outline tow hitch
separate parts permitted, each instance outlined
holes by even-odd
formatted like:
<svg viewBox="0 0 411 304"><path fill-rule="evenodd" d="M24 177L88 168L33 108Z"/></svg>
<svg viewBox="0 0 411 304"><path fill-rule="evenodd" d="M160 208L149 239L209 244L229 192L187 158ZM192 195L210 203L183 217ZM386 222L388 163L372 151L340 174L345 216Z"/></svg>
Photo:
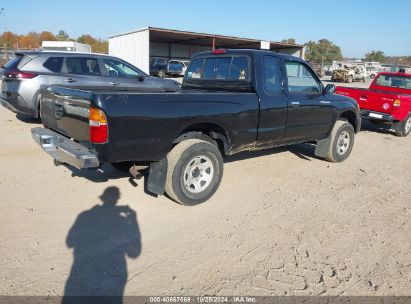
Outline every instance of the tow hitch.
<svg viewBox="0 0 411 304"><path fill-rule="evenodd" d="M139 180L143 177L141 173L138 171L143 169L146 167L144 166L138 166L134 165L130 167L129 172L132 178L135 179Z"/></svg>
<svg viewBox="0 0 411 304"><path fill-rule="evenodd" d="M147 190L152 193L158 195L163 195L165 190L165 186L167 175L167 168L168 164L167 159L162 159L162 160L155 162L150 163L149 172L147 183ZM146 166L138 166L134 165L130 167L129 172L133 179L140 180L143 176L139 171L148 167Z"/></svg>

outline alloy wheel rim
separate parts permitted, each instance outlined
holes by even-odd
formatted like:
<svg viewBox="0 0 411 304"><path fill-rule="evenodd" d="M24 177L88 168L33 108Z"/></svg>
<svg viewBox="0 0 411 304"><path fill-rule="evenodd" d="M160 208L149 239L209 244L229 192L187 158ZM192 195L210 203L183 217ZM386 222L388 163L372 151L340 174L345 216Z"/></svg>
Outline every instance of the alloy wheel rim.
<svg viewBox="0 0 411 304"><path fill-rule="evenodd" d="M411 116L409 117L408 118L405 124L405 132L408 133L410 132L411 128Z"/></svg>
<svg viewBox="0 0 411 304"><path fill-rule="evenodd" d="M210 158L204 155L199 155L190 160L186 166L184 171L183 180L186 190L192 193L199 193L207 189L211 182L213 178L214 172L214 166Z"/></svg>
<svg viewBox="0 0 411 304"><path fill-rule="evenodd" d="M350 135L348 131L344 131L340 133L340 134L337 141L337 153L340 155L344 155L347 151L350 145Z"/></svg>

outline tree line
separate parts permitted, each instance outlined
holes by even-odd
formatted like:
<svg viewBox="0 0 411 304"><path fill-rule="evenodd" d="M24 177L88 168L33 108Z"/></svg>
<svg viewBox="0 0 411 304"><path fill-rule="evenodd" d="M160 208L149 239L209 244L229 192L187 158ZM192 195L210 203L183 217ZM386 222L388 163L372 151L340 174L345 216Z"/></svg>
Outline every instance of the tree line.
<svg viewBox="0 0 411 304"><path fill-rule="evenodd" d="M39 33L32 31L25 35L20 35L13 33L9 31L3 32L0 38L0 47L8 49L36 49L40 48L43 41L74 41L82 43L89 44L93 52L100 53L108 53L108 41L106 40L95 38L88 34L84 34L75 39L70 37L64 30L60 30L56 35L48 31L43 31Z"/></svg>
<svg viewBox="0 0 411 304"><path fill-rule="evenodd" d="M48 31L43 31L39 33L32 31L25 35L19 35L6 30L0 37L0 47L8 49L35 49L40 48L43 41L74 41L91 45L92 52L103 53L108 53L108 41L106 40L95 38L88 34L84 34L75 39L70 37L64 30L60 30L56 35ZM335 60L342 60L343 58L341 48L333 43L333 42L326 39L321 39L317 41L310 41L305 44L306 50L306 60L307 60L318 66L330 65ZM391 57L387 56L381 51L372 50L366 54L363 59L367 61L375 61L388 64L405 65L411 65L411 56L403 56ZM284 39L280 42L291 44L295 44L296 42L295 38L287 38L289 39Z"/></svg>

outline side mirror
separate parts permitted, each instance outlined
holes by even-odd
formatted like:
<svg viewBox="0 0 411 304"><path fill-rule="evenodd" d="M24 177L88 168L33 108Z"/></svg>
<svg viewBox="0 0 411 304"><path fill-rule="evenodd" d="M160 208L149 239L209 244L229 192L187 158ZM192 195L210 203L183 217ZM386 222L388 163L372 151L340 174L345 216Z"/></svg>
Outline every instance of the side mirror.
<svg viewBox="0 0 411 304"><path fill-rule="evenodd" d="M335 85L333 84L327 84L327 85L324 91L324 94L331 94L335 93L336 89Z"/></svg>
<svg viewBox="0 0 411 304"><path fill-rule="evenodd" d="M144 76L138 76L138 78L137 78L139 82L143 82L144 80Z"/></svg>

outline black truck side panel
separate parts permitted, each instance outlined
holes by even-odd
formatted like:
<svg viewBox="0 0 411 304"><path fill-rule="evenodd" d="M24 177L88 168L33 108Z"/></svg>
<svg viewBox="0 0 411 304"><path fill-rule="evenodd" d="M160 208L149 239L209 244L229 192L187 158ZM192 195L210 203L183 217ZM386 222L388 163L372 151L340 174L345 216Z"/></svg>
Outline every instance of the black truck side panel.
<svg viewBox="0 0 411 304"><path fill-rule="evenodd" d="M228 143L229 153L233 153L248 149L255 144L257 133L259 102L256 93L209 92L201 91L183 91L176 93L143 94L139 93L115 94L95 94L92 98L92 104L104 110L107 115L108 122L109 142L105 144L94 145L99 154L100 158L104 161L116 162L133 160L138 161L156 161L165 157L171 148L175 139L182 133L188 130L211 130L215 129L223 131Z"/></svg>

